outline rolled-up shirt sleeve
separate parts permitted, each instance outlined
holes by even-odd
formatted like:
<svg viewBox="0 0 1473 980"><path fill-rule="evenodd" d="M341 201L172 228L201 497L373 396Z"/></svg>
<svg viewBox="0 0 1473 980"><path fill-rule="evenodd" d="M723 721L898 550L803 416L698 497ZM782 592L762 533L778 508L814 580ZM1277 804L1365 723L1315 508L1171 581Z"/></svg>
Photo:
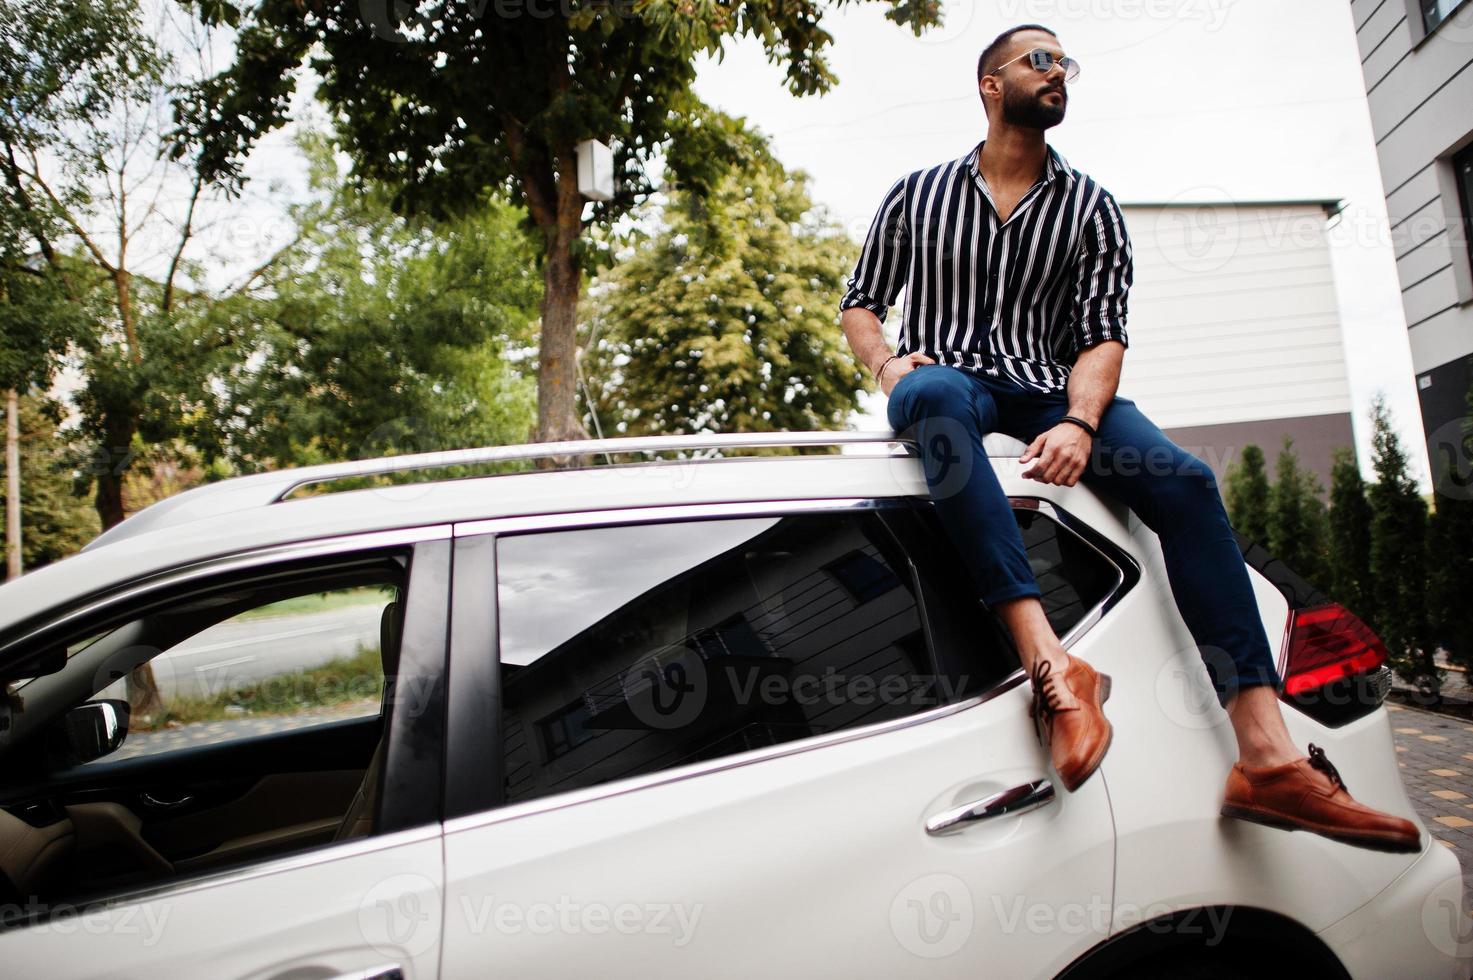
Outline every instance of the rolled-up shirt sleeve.
<svg viewBox="0 0 1473 980"><path fill-rule="evenodd" d="M1132 248L1123 217L1112 195L1102 191L1100 200L1081 237L1078 289L1073 341L1076 352L1109 340L1117 340L1128 346L1126 327L1128 293L1133 280Z"/></svg>
<svg viewBox="0 0 1473 980"><path fill-rule="evenodd" d="M852 275L839 305L840 313L852 307L861 307L872 312L883 322L906 279L909 261L909 234L905 216L905 178L900 178L888 191L873 221Z"/></svg>

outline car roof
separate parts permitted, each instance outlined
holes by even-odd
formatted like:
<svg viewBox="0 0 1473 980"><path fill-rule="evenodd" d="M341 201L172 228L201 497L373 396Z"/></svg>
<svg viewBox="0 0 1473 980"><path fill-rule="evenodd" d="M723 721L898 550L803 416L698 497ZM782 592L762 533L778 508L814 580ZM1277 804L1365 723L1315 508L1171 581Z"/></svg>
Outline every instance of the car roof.
<svg viewBox="0 0 1473 980"><path fill-rule="evenodd" d="M515 458L567 455L572 443L540 444L388 458L256 474L210 484L177 495L136 514L73 555L0 586L0 635L43 612L171 569L248 551L339 536L496 518L624 508L772 500L926 495L928 491L920 461L892 433L766 433L758 435L594 440L575 445L579 454L684 451L700 448L839 446L841 453L703 458L532 471L401 484L296 497L287 496L295 489L351 478ZM1024 444L996 433L983 442L989 457L1017 457Z"/></svg>

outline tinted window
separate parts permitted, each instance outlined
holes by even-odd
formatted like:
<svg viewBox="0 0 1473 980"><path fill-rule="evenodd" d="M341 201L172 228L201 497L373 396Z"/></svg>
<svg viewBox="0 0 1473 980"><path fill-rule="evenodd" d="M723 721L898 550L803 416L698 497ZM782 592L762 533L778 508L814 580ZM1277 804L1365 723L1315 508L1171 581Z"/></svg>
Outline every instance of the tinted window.
<svg viewBox="0 0 1473 980"><path fill-rule="evenodd" d="M914 575L894 530L875 512L853 512L612 527L502 537L497 547L508 800L514 801L907 715L947 702L969 678L939 678L926 640ZM989 670L1007 672L1000 661Z"/></svg>
<svg viewBox="0 0 1473 980"><path fill-rule="evenodd" d="M496 546L507 802L513 802L895 718L943 705L985 689L1015 671L1018 662L1003 628L978 597L978 591L928 505L901 504L876 510L605 527L503 536ZM1017 511L1050 620L1062 634L1104 596L1117 579L1113 565L1070 532L1035 511Z"/></svg>

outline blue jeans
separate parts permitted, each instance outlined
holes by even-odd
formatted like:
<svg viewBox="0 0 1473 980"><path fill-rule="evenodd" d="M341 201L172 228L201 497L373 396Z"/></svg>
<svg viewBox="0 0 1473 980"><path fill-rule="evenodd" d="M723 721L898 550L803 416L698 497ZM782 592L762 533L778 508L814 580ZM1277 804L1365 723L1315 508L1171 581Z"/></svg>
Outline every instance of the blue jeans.
<svg viewBox="0 0 1473 980"><path fill-rule="evenodd" d="M1116 396L1103 415L1081 481L1125 504L1159 537L1172 594L1212 678L1220 702L1225 703L1238 688L1279 684L1279 678L1248 575L1210 467L1176 445L1128 399ZM1067 414L1067 395L1026 390L1011 381L944 365L922 365L902 376L890 395L887 418L895 430L914 439L920 448L932 499L944 524L951 529L988 605L1040 594L1011 507L983 447L983 435L999 431L1028 443Z"/></svg>

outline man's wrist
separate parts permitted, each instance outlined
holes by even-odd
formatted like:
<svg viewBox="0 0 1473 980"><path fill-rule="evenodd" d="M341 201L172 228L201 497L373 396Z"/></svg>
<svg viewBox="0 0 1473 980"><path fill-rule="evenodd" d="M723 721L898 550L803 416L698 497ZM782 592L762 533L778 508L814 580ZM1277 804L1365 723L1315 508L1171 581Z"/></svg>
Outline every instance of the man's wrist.
<svg viewBox="0 0 1473 980"><path fill-rule="evenodd" d="M873 372L877 382L881 382L884 370L888 367L891 362L899 358L899 354L891 354L885 360L881 361L878 367L873 370Z"/></svg>
<svg viewBox="0 0 1473 980"><path fill-rule="evenodd" d="M1097 435L1097 430L1094 425L1077 416L1070 414L1062 417L1059 422L1072 424L1082 429L1094 439Z"/></svg>

